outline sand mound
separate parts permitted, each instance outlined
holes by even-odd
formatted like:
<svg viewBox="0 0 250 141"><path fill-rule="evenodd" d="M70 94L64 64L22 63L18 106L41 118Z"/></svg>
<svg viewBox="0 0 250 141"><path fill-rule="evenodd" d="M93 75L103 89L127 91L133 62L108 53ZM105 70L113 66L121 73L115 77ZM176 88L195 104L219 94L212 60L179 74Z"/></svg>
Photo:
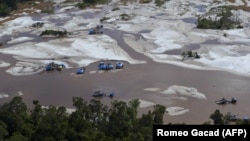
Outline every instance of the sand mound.
<svg viewBox="0 0 250 141"><path fill-rule="evenodd" d="M166 109L166 111L169 115L174 116L184 114L190 111L189 109L186 109L182 107L170 107Z"/></svg>
<svg viewBox="0 0 250 141"><path fill-rule="evenodd" d="M140 103L139 108L146 108L152 106L156 105L155 104L155 103L148 101L140 99L139 100Z"/></svg>
<svg viewBox="0 0 250 141"><path fill-rule="evenodd" d="M205 100L207 99L205 95L205 94L198 92L198 90L194 88L190 87L180 86L175 85L171 86L166 90L161 93L170 94L178 94L182 95L189 96L196 98Z"/></svg>
<svg viewBox="0 0 250 141"><path fill-rule="evenodd" d="M8 98L9 96L10 95L6 94L2 93L4 94L0 94L0 99L3 98Z"/></svg>
<svg viewBox="0 0 250 141"><path fill-rule="evenodd" d="M18 93L18 96L22 96L23 94L23 92L21 91L16 92Z"/></svg>
<svg viewBox="0 0 250 141"><path fill-rule="evenodd" d="M161 90L158 88L146 88L143 90L147 91L151 91L155 92Z"/></svg>
<svg viewBox="0 0 250 141"><path fill-rule="evenodd" d="M6 67L10 66L10 63L5 62L0 60L0 67Z"/></svg>

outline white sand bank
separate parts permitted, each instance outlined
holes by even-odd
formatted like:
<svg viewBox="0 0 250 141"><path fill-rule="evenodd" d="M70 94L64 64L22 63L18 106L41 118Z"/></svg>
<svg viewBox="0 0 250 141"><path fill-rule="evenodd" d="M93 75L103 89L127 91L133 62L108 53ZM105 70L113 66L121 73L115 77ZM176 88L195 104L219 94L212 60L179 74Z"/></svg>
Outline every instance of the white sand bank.
<svg viewBox="0 0 250 141"><path fill-rule="evenodd" d="M15 57L23 62L25 60L31 62L37 62L41 63L38 65L27 63L17 63L16 67L11 68L7 72L14 75L28 74L32 74L37 73L36 69L39 69L40 64L46 64L51 62L50 58L55 58L54 62L58 61L64 63L63 59L59 58L68 57L68 61L74 64L78 64L78 66L86 66L90 64L99 60L118 60L127 61L132 64L145 63L145 61L136 60L130 57L129 54L122 49L117 45L117 42L108 36L104 35L100 36L90 36L87 38L78 38L64 39L52 40L48 42L35 43L33 42L27 42L23 43L7 48L0 49L1 54L2 53L16 55L19 57ZM67 67L71 67L71 66L67 64ZM36 61L32 60L36 58ZM43 59L48 59L47 61Z"/></svg>
<svg viewBox="0 0 250 141"><path fill-rule="evenodd" d="M13 40L6 42L9 44L21 42L33 40L35 38L27 37L18 37L20 38L11 39Z"/></svg>
<svg viewBox="0 0 250 141"><path fill-rule="evenodd" d="M140 99L139 100L140 103L139 108L145 108L150 107L155 105L155 103L148 101Z"/></svg>
<svg viewBox="0 0 250 141"><path fill-rule="evenodd" d="M161 93L168 94L178 94L192 97L200 99L205 100L207 99L205 95L205 94L198 92L199 91L195 88L191 87L180 86L176 85L171 85L173 86L167 87L169 88Z"/></svg>
<svg viewBox="0 0 250 141"><path fill-rule="evenodd" d="M0 99L4 98L8 98L9 96L9 95L4 93L0 93Z"/></svg>
<svg viewBox="0 0 250 141"><path fill-rule="evenodd" d="M1 60L0 61L0 67L6 67L10 66L10 63L5 62Z"/></svg>
<svg viewBox="0 0 250 141"><path fill-rule="evenodd" d="M175 116L184 114L190 111L190 109L186 109L182 107L170 107L166 109L167 114L169 114L171 116Z"/></svg>

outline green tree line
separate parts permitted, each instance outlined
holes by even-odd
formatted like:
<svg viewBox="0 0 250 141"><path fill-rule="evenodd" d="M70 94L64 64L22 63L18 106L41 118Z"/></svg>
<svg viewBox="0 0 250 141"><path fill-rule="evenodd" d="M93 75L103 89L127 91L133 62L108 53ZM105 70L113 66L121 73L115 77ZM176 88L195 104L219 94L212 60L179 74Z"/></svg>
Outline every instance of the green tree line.
<svg viewBox="0 0 250 141"><path fill-rule="evenodd" d="M134 140L139 141L152 141L152 124L163 124L163 116L165 112L165 107L160 105L155 105L153 110L139 117L138 118L137 109L140 103L138 99L132 100L128 102L119 101L115 100L111 102L111 106L104 105L98 100L93 99L87 103L82 97L73 97L73 105L76 110L71 113L67 113L65 107L56 107L51 105L46 108L43 107L37 100L33 101L33 108L29 109L23 101L21 97L14 97L11 101L0 106L0 141L130 141Z"/></svg>
<svg viewBox="0 0 250 141"><path fill-rule="evenodd" d="M215 17L217 18L213 19L209 16L208 18L204 17L198 17L198 19L197 28L206 29L228 29L243 28L239 19L239 15L233 15L232 11L232 8L225 6L222 7L212 8L213 10L216 9L217 13L216 12Z"/></svg>
<svg viewBox="0 0 250 141"><path fill-rule="evenodd" d="M154 124L163 124L163 118L166 108L161 105L155 105L152 111L149 111L141 116L138 116L137 110L140 103L138 99L135 99L128 102L120 101L116 100L112 101L110 106L102 104L101 101L93 99L88 102L80 97L73 97L72 99L74 108L77 109L71 113L67 112L65 107L56 107L51 105L44 107L36 100L33 101L33 106L30 110L23 101L22 97L18 96L15 97L9 102L0 105L0 141L152 141L152 132ZM209 117L215 125L232 124L249 124L249 121L240 119L231 121L228 114L224 115L217 110ZM204 122L204 124L212 124L208 122ZM179 124L185 125L185 123L174 123ZM172 125L172 123L168 123L168 125Z"/></svg>
<svg viewBox="0 0 250 141"><path fill-rule="evenodd" d="M9 13L13 10L17 9L17 4L20 2L29 1L33 1L31 0L0 0L0 17L3 17L9 15Z"/></svg>

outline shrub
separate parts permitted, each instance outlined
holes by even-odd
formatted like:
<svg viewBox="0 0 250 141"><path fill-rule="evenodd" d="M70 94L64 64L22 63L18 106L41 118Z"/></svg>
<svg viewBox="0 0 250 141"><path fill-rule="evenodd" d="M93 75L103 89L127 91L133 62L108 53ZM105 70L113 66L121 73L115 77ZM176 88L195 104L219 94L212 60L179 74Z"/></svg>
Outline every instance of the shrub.
<svg viewBox="0 0 250 141"><path fill-rule="evenodd" d="M100 21L101 23L105 21L111 19L108 17L104 17L100 19Z"/></svg>
<svg viewBox="0 0 250 141"><path fill-rule="evenodd" d="M78 3L77 6L79 9L85 9L87 6L87 4L85 3Z"/></svg>
<svg viewBox="0 0 250 141"><path fill-rule="evenodd" d="M121 9L117 7L118 8L113 8L112 11L116 11Z"/></svg>
<svg viewBox="0 0 250 141"><path fill-rule="evenodd" d="M56 30L58 31L54 30L47 30L43 31L40 35L41 36L48 35L52 35L58 37L62 37L67 35L68 33L66 30L62 31Z"/></svg>
<svg viewBox="0 0 250 141"><path fill-rule="evenodd" d="M153 1L151 0L140 0L139 2L143 4L145 3L149 3Z"/></svg>
<svg viewBox="0 0 250 141"><path fill-rule="evenodd" d="M121 14L120 16L122 20L126 20L126 21L130 19L130 16L127 14Z"/></svg>

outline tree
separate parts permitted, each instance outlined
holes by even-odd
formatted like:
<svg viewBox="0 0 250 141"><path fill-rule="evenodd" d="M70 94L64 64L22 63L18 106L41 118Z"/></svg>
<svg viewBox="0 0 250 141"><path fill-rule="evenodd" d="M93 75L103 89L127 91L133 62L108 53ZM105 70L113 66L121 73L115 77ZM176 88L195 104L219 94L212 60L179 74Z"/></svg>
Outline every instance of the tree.
<svg viewBox="0 0 250 141"><path fill-rule="evenodd" d="M0 17L3 17L8 16L11 10L8 6L4 4L0 4Z"/></svg>
<svg viewBox="0 0 250 141"><path fill-rule="evenodd" d="M193 57L193 55L192 51L188 51L187 53L188 57Z"/></svg>
<svg viewBox="0 0 250 141"><path fill-rule="evenodd" d="M165 112L165 107L161 105L156 105L153 112L149 111L148 113L142 115L142 117L137 117L137 109L140 103L138 99L135 99L128 102L114 100L109 107L103 105L99 100L91 100L90 103L86 102L82 97L73 97L73 104L76 108L76 111L67 115L65 107L58 107L51 105L44 107L40 105L39 101L35 100L33 101L34 107L29 113L26 106L21 97L14 97L11 101L0 106L0 140L9 141L67 141L129 141L133 140L142 141L152 141L152 124L163 124L163 116Z"/></svg>
<svg viewBox="0 0 250 141"><path fill-rule="evenodd" d="M108 123L109 114L108 111L108 107L103 105L100 100L92 99L90 102L89 106L91 113L90 111L89 118L92 122L93 127L97 128L101 131L105 131L106 130L106 126Z"/></svg>
<svg viewBox="0 0 250 141"><path fill-rule="evenodd" d="M154 106L153 116L153 120L154 124L163 124L163 117L165 113L166 109L166 107L158 104Z"/></svg>
<svg viewBox="0 0 250 141"><path fill-rule="evenodd" d="M58 108L54 106L50 105L44 109L44 115L41 115L41 118L37 125L37 127L33 136L33 140L37 141L50 140L62 140L65 138L66 134L68 117L66 115L66 108L64 107L60 107Z"/></svg>
<svg viewBox="0 0 250 141"><path fill-rule="evenodd" d="M199 59L200 57L200 55L196 52L193 53L194 58Z"/></svg>
<svg viewBox="0 0 250 141"><path fill-rule="evenodd" d="M24 136L20 133L19 132L15 132L10 138L5 140L6 141L28 141L28 138Z"/></svg>
<svg viewBox="0 0 250 141"><path fill-rule="evenodd" d="M0 120L2 120L7 126L7 131L11 137L14 132L18 132L22 133L22 128L24 125L26 120L28 119L27 108L25 104L22 100L22 97L18 97L20 96L16 97L15 97L8 103L3 104L0 109Z"/></svg>
<svg viewBox="0 0 250 141"><path fill-rule="evenodd" d="M222 115L218 109L217 110L216 109L214 113L210 115L210 118L214 121L212 122L216 125L223 125L224 124L223 119L223 113Z"/></svg>
<svg viewBox="0 0 250 141"><path fill-rule="evenodd" d="M150 141L152 140L152 136L150 134L152 133L153 119L153 113L150 111L149 110L147 114L143 114L141 118L138 119L138 124L136 128L138 133L141 133L144 139L144 141Z"/></svg>
<svg viewBox="0 0 250 141"><path fill-rule="evenodd" d="M129 134L129 132L131 132L133 127L131 118L129 114L129 108L126 103L127 102L120 101L116 101L116 100L111 103L111 105L112 105L110 110L109 123L107 126L106 134L112 137L118 138L122 138L128 136Z"/></svg>
<svg viewBox="0 0 250 141"><path fill-rule="evenodd" d="M7 126L4 122L0 120L0 140L3 140L5 136L6 137L8 135Z"/></svg>
<svg viewBox="0 0 250 141"><path fill-rule="evenodd" d="M89 136L86 132L91 129L92 129L92 124L90 120L91 118L91 111L87 103L83 98L79 97L73 97L73 105L76 109L76 111L72 113L69 117L68 122L68 126L66 134L66 138L70 141L79 140L86 140L90 139L87 137Z"/></svg>
<svg viewBox="0 0 250 141"><path fill-rule="evenodd" d="M35 127L38 125L42 117L43 113L42 106L40 105L38 100L34 100L33 102L34 108L31 113L31 120Z"/></svg>
<svg viewBox="0 0 250 141"><path fill-rule="evenodd" d="M241 24L240 26L240 21L238 17L239 17L239 13L235 12L236 13L232 13L232 8L231 8L228 6L221 6L214 8L210 9L210 14L213 9L216 14L215 17L215 19L209 18L203 17L205 18L198 17L198 21L197 28L210 29L227 29L238 28L242 28ZM221 17L218 19L216 18Z"/></svg>
<svg viewBox="0 0 250 141"><path fill-rule="evenodd" d="M129 108L128 106L128 113L130 116L131 121L133 125L135 124L137 117L137 110L140 104L140 101L137 99L135 99L128 102L128 104Z"/></svg>

